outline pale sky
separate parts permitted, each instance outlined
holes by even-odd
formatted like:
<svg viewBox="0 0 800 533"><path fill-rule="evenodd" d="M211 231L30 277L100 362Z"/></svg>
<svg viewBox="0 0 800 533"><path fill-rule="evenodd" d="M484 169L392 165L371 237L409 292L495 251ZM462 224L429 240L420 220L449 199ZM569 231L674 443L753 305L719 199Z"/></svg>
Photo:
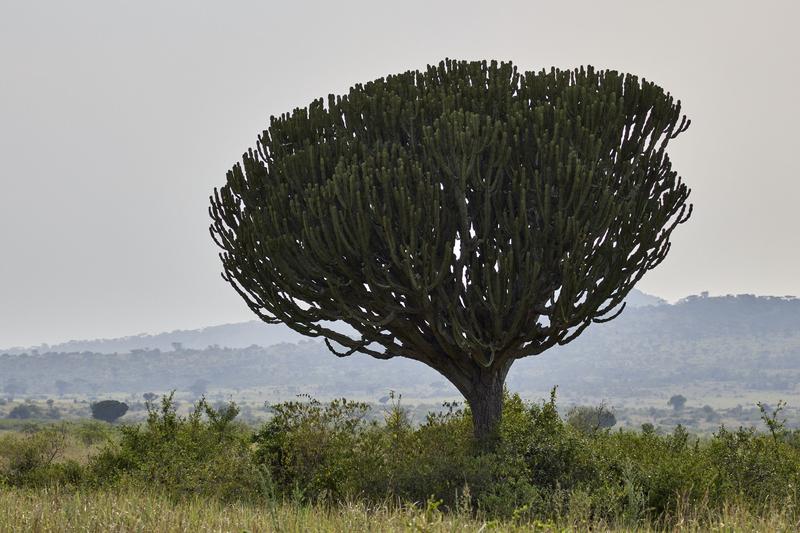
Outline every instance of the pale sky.
<svg viewBox="0 0 800 533"><path fill-rule="evenodd" d="M208 234L208 195L268 123L268 117L304 105L317 96L345 92L353 84L450 58L513 60L521 70L587 65L633 73L658 83L682 101L693 126L670 146L674 166L693 190L694 217L675 232L669 258L638 285L641 290L672 300L705 290L711 293L800 294L798 140L800 119L799 2L793 1L480 1L329 2L71 1L0 0L0 347L190 328L253 319L243 302L221 278L217 251Z"/></svg>

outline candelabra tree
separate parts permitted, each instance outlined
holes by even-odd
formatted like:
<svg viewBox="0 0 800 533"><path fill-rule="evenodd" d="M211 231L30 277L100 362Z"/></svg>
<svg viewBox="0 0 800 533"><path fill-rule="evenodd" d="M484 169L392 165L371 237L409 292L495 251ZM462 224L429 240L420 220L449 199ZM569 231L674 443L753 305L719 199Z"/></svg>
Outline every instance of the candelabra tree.
<svg viewBox="0 0 800 533"><path fill-rule="evenodd" d="M689 190L673 169L666 151L668 143L689 126L678 102L660 87L636 76L587 68L520 73L512 63L445 61L421 71L412 71L353 86L347 94L315 100L306 107L270 119L270 125L227 175L227 182L211 196L211 234L221 251L223 276L259 318L268 323L282 322L302 334L322 338L338 357L361 353L381 359L405 357L433 367L461 392L470 406L477 439L491 438L501 417L504 382L513 361L574 340L590 323L611 320L624 308L623 300L635 283L667 256L673 230L690 217ZM332 320L348 323L357 334L347 335L329 327Z"/></svg>

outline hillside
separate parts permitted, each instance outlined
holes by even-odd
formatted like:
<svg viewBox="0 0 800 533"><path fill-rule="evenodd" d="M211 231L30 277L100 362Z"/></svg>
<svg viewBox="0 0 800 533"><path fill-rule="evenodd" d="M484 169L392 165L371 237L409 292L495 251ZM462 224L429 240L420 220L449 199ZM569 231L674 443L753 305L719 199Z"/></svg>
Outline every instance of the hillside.
<svg viewBox="0 0 800 533"><path fill-rule="evenodd" d="M142 334L110 339L75 340L52 345L45 344L29 347L14 347L0 349L0 353L17 354L36 352L70 353L74 352L121 353L136 350L154 350L169 351L174 350L176 344L187 349L204 349L210 346L218 346L230 348L245 348L253 345L266 346L289 342L297 342L308 339L282 324L266 324L260 321L255 320L241 323L217 325L193 330L178 330L156 334ZM628 308L667 304L665 300L633 289L626 300ZM349 333L353 331L346 324L332 326L335 330Z"/></svg>
<svg viewBox="0 0 800 533"><path fill-rule="evenodd" d="M509 387L532 397L543 397L552 386L558 384L563 398L588 402L611 399L619 403L661 402L672 393L681 392L689 396L733 405L753 399L792 398L800 394L800 300L792 298L741 296L719 297L693 296L676 303L628 308L616 321L591 327L573 343L515 363L509 375ZM359 354L343 359L330 355L322 343L314 339L263 346L256 345L269 327L255 322L147 337L151 349L134 348L132 352L111 354L85 350L55 350L0 354L0 384L6 395L69 394L95 395L116 392L139 394L146 391L228 390L259 389L270 399L286 398L302 392L324 397L343 396L374 399L393 389L413 398L437 400L457 397L456 390L431 369L407 360L378 361ZM123 341L97 341L101 346L113 343ZM164 343L183 342L163 349Z"/></svg>

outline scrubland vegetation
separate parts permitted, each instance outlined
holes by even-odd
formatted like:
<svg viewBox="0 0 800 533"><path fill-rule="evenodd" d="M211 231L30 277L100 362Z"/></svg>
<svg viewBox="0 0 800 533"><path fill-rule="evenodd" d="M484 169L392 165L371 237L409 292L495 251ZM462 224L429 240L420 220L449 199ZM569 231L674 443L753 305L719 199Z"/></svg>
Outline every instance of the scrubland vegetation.
<svg viewBox="0 0 800 533"><path fill-rule="evenodd" d="M238 421L236 404L213 407L201 399L188 416L178 415L171 397L149 404L145 423L134 425L111 425L99 422L60 422L0 433L0 530L124 530L197 531L394 530L431 531L620 529L625 530L796 530L800 525L800 432L785 429L779 412L764 408L761 431L721 427L711 436L696 437L681 427L666 434L646 425L637 431L604 429L601 416L559 416L554 394L549 401L530 404L513 395L507 396L500 434L488 451L474 445L469 414L453 405L418 425L413 425L395 397L387 404L382 421L369 418L367 404L339 400L325 404L311 400L277 404L266 424L254 428Z"/></svg>

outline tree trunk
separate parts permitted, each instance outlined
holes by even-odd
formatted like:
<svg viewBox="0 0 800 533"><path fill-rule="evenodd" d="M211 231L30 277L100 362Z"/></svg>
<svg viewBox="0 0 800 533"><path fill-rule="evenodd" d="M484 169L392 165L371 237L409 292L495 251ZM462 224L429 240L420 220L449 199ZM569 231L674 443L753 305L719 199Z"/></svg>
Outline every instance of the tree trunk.
<svg viewBox="0 0 800 533"><path fill-rule="evenodd" d="M499 425L502 416L504 385L506 376L511 365L509 364L499 368L482 369L472 381L471 388L463 392L469 405L472 414L474 434L478 446L484 450L493 448L497 440Z"/></svg>

